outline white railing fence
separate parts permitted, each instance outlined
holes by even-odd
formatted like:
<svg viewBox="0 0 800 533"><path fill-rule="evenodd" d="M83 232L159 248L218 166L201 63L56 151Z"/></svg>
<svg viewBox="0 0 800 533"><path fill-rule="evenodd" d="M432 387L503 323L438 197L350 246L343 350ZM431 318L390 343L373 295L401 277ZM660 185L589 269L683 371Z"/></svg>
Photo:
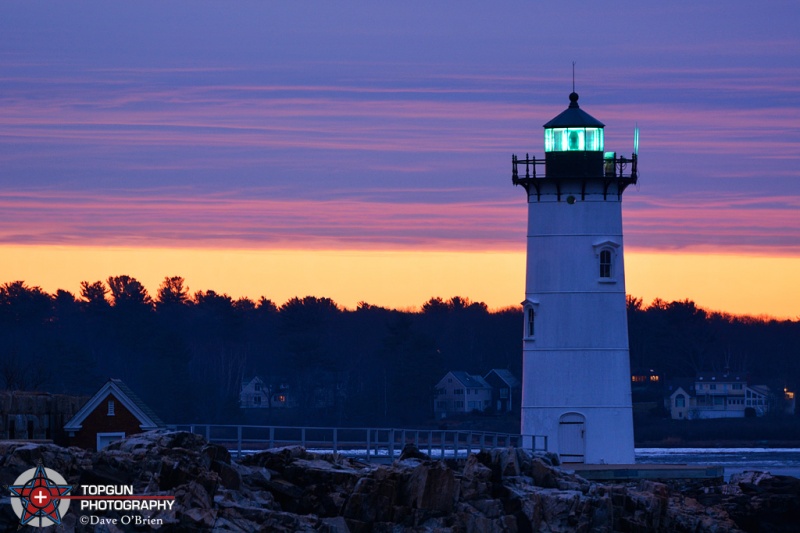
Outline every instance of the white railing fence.
<svg viewBox="0 0 800 533"><path fill-rule="evenodd" d="M236 425L186 424L169 426L172 429L186 431L204 436L207 441L224 446L238 457L263 450L292 445L300 445L311 451L330 452L371 460L380 458L391 459L398 457L406 444L414 444L419 450L433 458L464 457L475 451L499 447L523 447L523 439L520 435L502 433L466 430L441 430L417 429L309 427ZM546 437L526 436L527 445L537 451L547 451Z"/></svg>

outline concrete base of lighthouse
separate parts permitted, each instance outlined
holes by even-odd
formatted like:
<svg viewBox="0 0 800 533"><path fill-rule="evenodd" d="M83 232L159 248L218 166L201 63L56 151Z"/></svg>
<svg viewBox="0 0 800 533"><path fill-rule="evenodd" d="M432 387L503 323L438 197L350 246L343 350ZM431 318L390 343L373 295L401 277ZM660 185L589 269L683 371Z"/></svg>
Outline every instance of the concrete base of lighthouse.
<svg viewBox="0 0 800 533"><path fill-rule="evenodd" d="M549 408L523 409L522 414L525 426L532 428L532 433L523 434L523 446L539 446L545 441L548 450L557 453L563 463L608 464L633 464L635 461L630 409L622 408L565 407L561 408Z"/></svg>
<svg viewBox="0 0 800 533"><path fill-rule="evenodd" d="M559 350L555 351L531 351L524 355L524 378L521 420L523 445L547 450L558 454L563 463L609 464L634 464L633 429L627 351L592 350L588 352L580 350Z"/></svg>

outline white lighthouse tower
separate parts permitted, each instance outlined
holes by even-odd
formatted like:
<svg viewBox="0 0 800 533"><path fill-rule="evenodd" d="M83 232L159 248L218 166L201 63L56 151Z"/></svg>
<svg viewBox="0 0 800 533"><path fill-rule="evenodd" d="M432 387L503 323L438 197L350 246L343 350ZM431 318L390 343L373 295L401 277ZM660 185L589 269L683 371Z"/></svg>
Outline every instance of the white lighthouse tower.
<svg viewBox="0 0 800 533"><path fill-rule="evenodd" d="M624 189L637 181L637 153L629 159L604 151L604 125L578 107L578 95L572 92L568 108L544 126L545 159L512 157L513 183L527 189L528 206L527 269L524 314L521 432L524 444L558 453L563 462L599 464L633 464L634 455L621 205Z"/></svg>

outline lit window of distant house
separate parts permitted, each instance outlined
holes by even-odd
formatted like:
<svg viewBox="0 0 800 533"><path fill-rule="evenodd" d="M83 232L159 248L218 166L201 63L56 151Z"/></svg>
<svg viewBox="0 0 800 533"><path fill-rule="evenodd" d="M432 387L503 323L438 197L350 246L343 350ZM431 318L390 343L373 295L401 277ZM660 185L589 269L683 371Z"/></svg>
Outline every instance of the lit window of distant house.
<svg viewBox="0 0 800 533"><path fill-rule="evenodd" d="M108 400L107 405L107 416L115 416L115 404L114 400Z"/></svg>
<svg viewBox="0 0 800 533"><path fill-rule="evenodd" d="M677 395L675 399L675 403L676 407L685 407L685 396L683 395Z"/></svg>

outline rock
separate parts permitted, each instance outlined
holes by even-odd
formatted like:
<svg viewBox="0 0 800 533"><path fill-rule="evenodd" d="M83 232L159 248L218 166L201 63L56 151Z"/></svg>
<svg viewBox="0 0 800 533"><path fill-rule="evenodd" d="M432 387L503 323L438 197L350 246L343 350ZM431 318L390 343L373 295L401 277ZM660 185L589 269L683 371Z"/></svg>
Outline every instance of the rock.
<svg viewBox="0 0 800 533"><path fill-rule="evenodd" d="M260 466L277 471L282 470L295 459L302 458L312 458L302 446L288 446L259 452L255 454L246 456L241 459L239 463L250 466Z"/></svg>
<svg viewBox="0 0 800 533"><path fill-rule="evenodd" d="M787 476L773 475L767 472L746 472L732 477L725 491L714 499L715 507L721 507L726 510L732 519L744 529L777 532L797 531L797 524L800 524L800 479ZM702 494L697 497L704 502L709 499Z"/></svg>
<svg viewBox="0 0 800 533"><path fill-rule="evenodd" d="M72 483L131 484L136 494L166 494L175 496L174 510L153 515L163 520L159 533L191 531L267 531L271 532L320 531L335 533L398 532L456 532L587 531L606 533L618 531L659 532L686 531L716 533L742 531L793 531L800 522L800 479L751 472L736 477L728 484L671 486L650 481L617 485L595 484L558 468L557 458L510 447L471 454L464 463L433 461L411 446L404 449L404 457L391 465L366 465L335 455L315 455L298 446L278 448L233 461L228 451L189 433L158 431L129 437L98 453L44 444L0 443L0 476L6 485L41 460ZM65 515L61 531L118 531L113 527L81 526L74 508ZM0 530L15 530L19 524L9 505L0 505ZM102 516L117 517L122 514L110 512Z"/></svg>
<svg viewBox="0 0 800 533"><path fill-rule="evenodd" d="M495 448L490 451L493 464L497 466L501 477L519 476L521 472L520 466L518 460L517 449L513 448Z"/></svg>
<svg viewBox="0 0 800 533"><path fill-rule="evenodd" d="M460 499L463 501L469 501L481 498L488 494L492 494L492 479L493 473L491 468L481 463L477 455L470 455L467 459L461 475L460 486Z"/></svg>
<svg viewBox="0 0 800 533"><path fill-rule="evenodd" d="M409 459L417 459L421 461L430 460L430 456L420 451L416 445L412 443L406 443L398 459L399 461L403 461Z"/></svg>
<svg viewBox="0 0 800 533"><path fill-rule="evenodd" d="M390 522L394 519L394 509L399 500L399 488L402 482L399 475L390 475L383 470L375 476L363 477L359 479L348 499L343 510L343 516L348 519L363 523Z"/></svg>
<svg viewBox="0 0 800 533"><path fill-rule="evenodd" d="M405 500L409 506L413 508L448 513L452 510L456 497L456 482L455 473L441 462L429 462L418 465L412 472L405 489Z"/></svg>

